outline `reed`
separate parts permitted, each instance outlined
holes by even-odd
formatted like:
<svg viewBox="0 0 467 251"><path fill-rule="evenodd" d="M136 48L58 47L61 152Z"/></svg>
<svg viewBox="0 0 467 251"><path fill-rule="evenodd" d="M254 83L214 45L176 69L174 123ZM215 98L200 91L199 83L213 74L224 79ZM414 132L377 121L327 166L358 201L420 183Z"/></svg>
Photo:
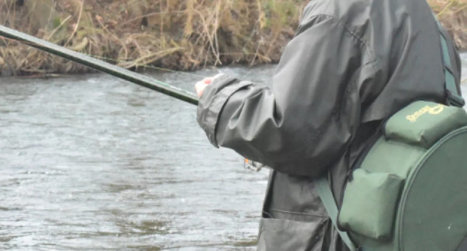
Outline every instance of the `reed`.
<svg viewBox="0 0 467 251"><path fill-rule="evenodd" d="M293 35L301 12L307 1L301 0L116 0L43 0L39 1L27 0L2 0L0 4L0 23L5 25L81 52L100 58L127 68L142 70L149 68L163 68L191 70L210 65L245 64L251 65L277 62L286 43ZM87 68L27 47L16 42L0 39L0 67L2 75L23 74L74 73L90 71ZM455 40L459 45L467 47L464 0L430 0L435 10L440 13L442 21L455 35Z"/></svg>
<svg viewBox="0 0 467 251"><path fill-rule="evenodd" d="M432 6L433 10L437 13L438 17L443 25L449 32L452 36L454 41L458 47L463 50L467 49L467 0L428 0L428 3Z"/></svg>

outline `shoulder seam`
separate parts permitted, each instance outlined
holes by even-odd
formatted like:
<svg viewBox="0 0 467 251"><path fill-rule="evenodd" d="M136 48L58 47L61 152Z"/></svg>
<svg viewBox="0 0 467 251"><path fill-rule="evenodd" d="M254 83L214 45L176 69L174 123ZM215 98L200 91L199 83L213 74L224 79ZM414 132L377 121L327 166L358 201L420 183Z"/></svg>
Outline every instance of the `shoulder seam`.
<svg viewBox="0 0 467 251"><path fill-rule="evenodd" d="M336 19L335 16L324 14L314 14L316 15L312 15L307 19L311 20L304 25L299 25L297 31L295 35L297 35L299 34L308 28L312 26L313 26L314 23L310 21L316 18L323 17L334 20Z"/></svg>
<svg viewBox="0 0 467 251"><path fill-rule="evenodd" d="M349 35L353 38L363 46L365 47L365 53L369 53L367 54L369 55L371 60L370 60L361 66L364 66L372 64L379 62L379 60L376 56L375 52L374 51L370 46L367 41L362 38L363 37L358 36L356 32L354 31L347 25L341 21L338 21L338 24L342 26L344 30Z"/></svg>

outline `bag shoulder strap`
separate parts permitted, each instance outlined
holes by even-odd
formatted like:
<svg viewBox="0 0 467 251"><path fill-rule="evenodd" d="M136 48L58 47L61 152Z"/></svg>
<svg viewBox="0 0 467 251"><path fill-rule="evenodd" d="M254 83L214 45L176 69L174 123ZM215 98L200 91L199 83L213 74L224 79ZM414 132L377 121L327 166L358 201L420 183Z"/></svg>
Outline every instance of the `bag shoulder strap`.
<svg viewBox="0 0 467 251"><path fill-rule="evenodd" d="M447 40L444 34L440 22L435 18L440 33L440 37L442 53L443 63L444 67L445 83L446 92L448 105L451 105L461 107L465 106L465 102L459 91L455 82L455 79L451 69L451 59L449 51L448 46Z"/></svg>
<svg viewBox="0 0 467 251"><path fill-rule="evenodd" d="M327 178L325 174L323 177L318 179L314 181L317 192L320 197L323 204L335 228L343 241L351 251L356 251L358 250L346 232L340 230L337 224L338 208L336 203Z"/></svg>

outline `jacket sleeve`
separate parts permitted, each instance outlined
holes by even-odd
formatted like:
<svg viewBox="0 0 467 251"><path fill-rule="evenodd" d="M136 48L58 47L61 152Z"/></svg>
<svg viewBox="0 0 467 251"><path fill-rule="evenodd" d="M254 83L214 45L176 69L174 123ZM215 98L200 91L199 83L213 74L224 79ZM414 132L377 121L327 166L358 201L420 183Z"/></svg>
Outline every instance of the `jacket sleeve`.
<svg viewBox="0 0 467 251"><path fill-rule="evenodd" d="M360 113L360 103L358 91L362 76L362 69L371 66L371 60L363 52L364 43L347 30L345 26L328 16L317 16L304 23L296 36L286 47L276 71L271 88L245 81L241 81L225 76L208 86L200 101L198 108L198 121L213 145L230 148L248 158L265 164L276 170L289 174L313 177L318 175L343 154L359 121Z"/></svg>

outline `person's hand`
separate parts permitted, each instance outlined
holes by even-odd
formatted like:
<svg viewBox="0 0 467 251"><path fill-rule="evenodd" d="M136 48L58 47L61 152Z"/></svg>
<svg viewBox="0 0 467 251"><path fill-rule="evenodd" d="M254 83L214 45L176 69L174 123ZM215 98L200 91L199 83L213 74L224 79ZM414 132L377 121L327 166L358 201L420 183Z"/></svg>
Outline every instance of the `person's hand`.
<svg viewBox="0 0 467 251"><path fill-rule="evenodd" d="M221 74L214 75L216 76L206 78L200 81L195 84L195 89L198 97L201 97L203 93L205 88L214 81L214 79L222 75L223 74Z"/></svg>
<svg viewBox="0 0 467 251"><path fill-rule="evenodd" d="M200 81L195 84L195 89L198 97L201 97L203 93L205 88L211 83L213 78L211 77L207 78L206 78Z"/></svg>

